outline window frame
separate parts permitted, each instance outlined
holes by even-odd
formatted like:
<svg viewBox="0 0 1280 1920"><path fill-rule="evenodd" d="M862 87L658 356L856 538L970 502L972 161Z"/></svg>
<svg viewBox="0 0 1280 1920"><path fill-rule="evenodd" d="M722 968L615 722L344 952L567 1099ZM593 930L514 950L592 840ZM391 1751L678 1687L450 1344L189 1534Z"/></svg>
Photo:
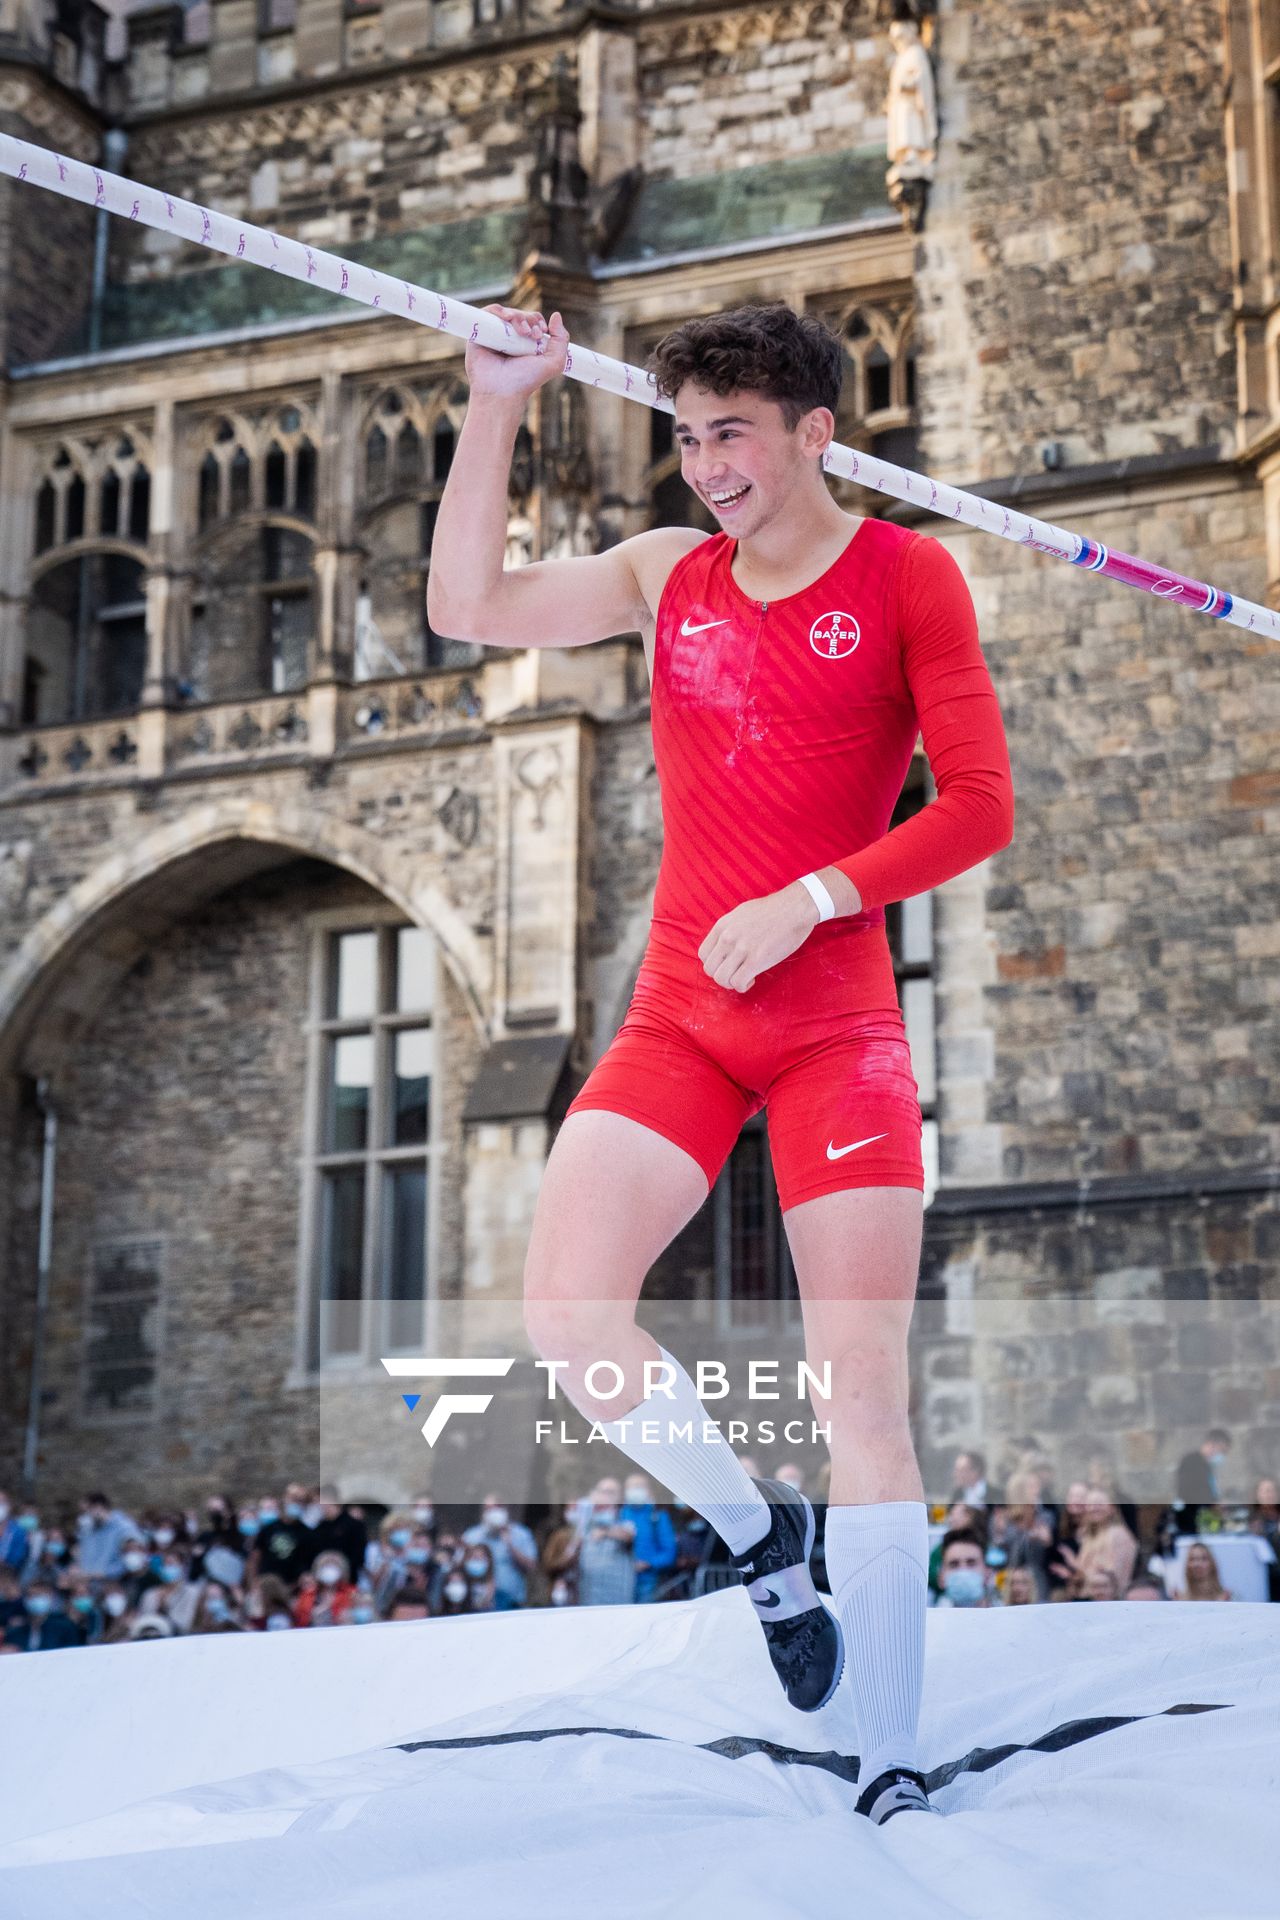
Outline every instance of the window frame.
<svg viewBox="0 0 1280 1920"><path fill-rule="evenodd" d="M387 1380L380 1361L384 1352L412 1354L433 1351L443 1299L438 1283L440 1196L447 1142L442 1138L440 1089L444 1081L439 997L445 970L440 945L433 928L410 918L391 902L372 902L368 906L325 909L309 915L308 1000L305 1030L306 1064L300 1180L295 1358L289 1385L304 1386L370 1377ZM375 1048L370 1116L390 1097L391 1034L425 1026L434 1035L434 1062L430 1078L428 1133L425 1142L401 1146L378 1144L381 1130L375 1122L363 1150L330 1150L325 1143L329 1050L335 1036L369 1031ZM379 1270L386 1251L386 1210L382 1172L388 1165L426 1163L424 1289L420 1330L404 1346L386 1347L379 1338ZM351 1355L323 1353L322 1344L325 1173L345 1165L362 1165L366 1172L359 1344ZM372 1016L345 1020L326 1011L330 941L337 935L369 929L379 932L377 1005ZM382 1005L388 997L388 936L399 928L417 928L432 941L435 973L430 1008L401 1012Z"/></svg>

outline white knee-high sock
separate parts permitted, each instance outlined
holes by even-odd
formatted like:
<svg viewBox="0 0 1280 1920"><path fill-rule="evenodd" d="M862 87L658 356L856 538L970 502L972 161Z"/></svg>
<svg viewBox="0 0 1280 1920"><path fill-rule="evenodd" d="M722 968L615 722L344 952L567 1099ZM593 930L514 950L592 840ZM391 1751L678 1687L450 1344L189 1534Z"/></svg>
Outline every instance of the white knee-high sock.
<svg viewBox="0 0 1280 1920"><path fill-rule="evenodd" d="M598 1423L615 1446L709 1522L735 1554L763 1539L772 1524L771 1506L744 1469L703 1406L690 1376L668 1351L659 1347L661 1357L673 1371L672 1398L668 1398L659 1382L639 1406L616 1420ZM642 1423L648 1423L657 1436L645 1440Z"/></svg>
<svg viewBox="0 0 1280 1920"><path fill-rule="evenodd" d="M923 1502L906 1501L828 1507L824 1548L829 1579L844 1635L860 1749L859 1784L865 1785L892 1766L917 1768L917 1730L922 1686L928 1561L927 1513Z"/></svg>

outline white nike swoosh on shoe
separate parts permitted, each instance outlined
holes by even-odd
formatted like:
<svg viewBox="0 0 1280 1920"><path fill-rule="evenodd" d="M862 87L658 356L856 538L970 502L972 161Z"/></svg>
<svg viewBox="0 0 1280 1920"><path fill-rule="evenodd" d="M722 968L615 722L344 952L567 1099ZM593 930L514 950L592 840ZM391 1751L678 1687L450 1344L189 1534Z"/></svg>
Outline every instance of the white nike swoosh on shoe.
<svg viewBox="0 0 1280 1920"><path fill-rule="evenodd" d="M887 1132L883 1132L879 1135L872 1136L837 1149L833 1142L829 1142L827 1150L827 1157L832 1160L837 1159L848 1153L873 1142L888 1137Z"/></svg>
<svg viewBox="0 0 1280 1920"><path fill-rule="evenodd" d="M695 626L690 626L687 616L679 631L683 637L692 637L697 634L723 624L730 624L729 619L724 619Z"/></svg>

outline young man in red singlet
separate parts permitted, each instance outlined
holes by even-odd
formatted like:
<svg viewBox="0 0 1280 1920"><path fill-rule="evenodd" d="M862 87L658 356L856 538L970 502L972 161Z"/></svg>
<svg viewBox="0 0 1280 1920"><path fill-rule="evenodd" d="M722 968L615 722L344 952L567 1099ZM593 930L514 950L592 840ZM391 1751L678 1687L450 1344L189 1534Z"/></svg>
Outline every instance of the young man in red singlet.
<svg viewBox="0 0 1280 1920"><path fill-rule="evenodd" d="M656 347L650 370L673 403L684 478L720 521L721 533L654 528L597 555L504 570L509 465L528 395L564 370L567 338L561 319L491 307L539 344L535 357L467 349L471 399L436 526L427 601L435 630L482 644L570 647L639 629L648 661L665 838L648 943L624 1023L571 1105L546 1163L525 1272L526 1327L537 1350L568 1365L560 1377L568 1398L629 1456L712 1523L731 1547L788 1699L803 1711L826 1704L848 1660L859 1739L859 1810L876 1822L930 1806L917 1752L928 1559L925 1500L908 1424L907 1332L915 1293L922 1227L921 1117L884 926L884 905L937 886L1007 845L1013 829L1011 775L1000 713L979 645L973 603L957 564L938 540L839 508L823 479L841 383L842 346L830 329L781 305L743 307L677 327ZM813 1509L792 1486L749 1477L707 1415L683 1366L635 1324L634 1308L648 1268L703 1203L746 1119L762 1108L803 1309L808 1364L830 1371L831 1486L825 1545L835 1610L823 1606L809 1573ZM919 732L938 796L905 824L888 827ZM606 1404L586 1387L586 1368L605 1355L624 1369L624 1392Z"/></svg>

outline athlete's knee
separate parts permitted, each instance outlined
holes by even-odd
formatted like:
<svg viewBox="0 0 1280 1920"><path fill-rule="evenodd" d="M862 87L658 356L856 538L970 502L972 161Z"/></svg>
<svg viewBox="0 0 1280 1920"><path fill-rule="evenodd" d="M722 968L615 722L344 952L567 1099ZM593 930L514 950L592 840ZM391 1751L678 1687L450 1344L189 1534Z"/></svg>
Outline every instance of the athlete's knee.
<svg viewBox="0 0 1280 1920"><path fill-rule="evenodd" d="M523 1309L525 1333L539 1358L586 1365L595 1359L608 1359L617 1353L620 1345L630 1337L636 1323L633 1304L554 1297L539 1291L526 1290Z"/></svg>
<svg viewBox="0 0 1280 1920"><path fill-rule="evenodd" d="M873 1350L854 1344L829 1357L830 1398L819 1402L824 1417L846 1434L855 1434L862 1443L884 1444L909 1433L909 1377L906 1353Z"/></svg>

